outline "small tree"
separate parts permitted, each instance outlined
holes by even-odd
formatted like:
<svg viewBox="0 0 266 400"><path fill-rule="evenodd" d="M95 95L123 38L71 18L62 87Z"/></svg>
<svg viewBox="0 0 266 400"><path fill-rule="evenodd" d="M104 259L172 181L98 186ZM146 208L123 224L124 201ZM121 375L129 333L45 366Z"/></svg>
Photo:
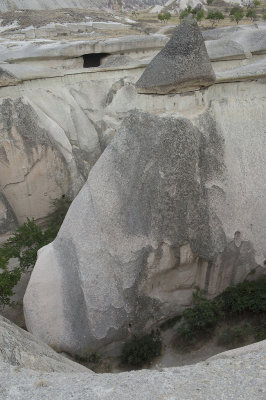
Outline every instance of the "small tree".
<svg viewBox="0 0 266 400"><path fill-rule="evenodd" d="M179 16L180 19L182 19L186 17L186 16L190 14L199 22L204 18L204 10L202 7L201 9L197 7L196 6L193 10L191 6L189 6L181 12Z"/></svg>
<svg viewBox="0 0 266 400"><path fill-rule="evenodd" d="M161 22L165 22L171 18L171 14L168 12L162 14L158 14L158 18Z"/></svg>
<svg viewBox="0 0 266 400"><path fill-rule="evenodd" d="M201 10L197 11L196 16L196 20L199 22L201 22L205 15L203 7Z"/></svg>
<svg viewBox="0 0 266 400"><path fill-rule="evenodd" d="M171 16L170 12L166 12L165 14L164 12L164 20L167 21L171 18Z"/></svg>
<svg viewBox="0 0 266 400"><path fill-rule="evenodd" d="M212 28L217 21L217 24L220 20L224 19L224 14L222 12L218 11L213 11L208 13L207 18L208 19L212 22Z"/></svg>
<svg viewBox="0 0 266 400"><path fill-rule="evenodd" d="M254 9L250 8L247 10L246 17L249 18L253 21L255 21L256 17L256 11Z"/></svg>
<svg viewBox="0 0 266 400"><path fill-rule="evenodd" d="M233 7L230 12L231 20L236 22L238 24L240 20L242 20L244 16L244 13L242 8L240 7Z"/></svg>
<svg viewBox="0 0 266 400"><path fill-rule="evenodd" d="M71 202L66 196L63 196L59 199L52 201L52 206L54 207L54 211L49 220L49 223L46 229L42 229L33 219L29 219L13 233L5 243L1 245L0 250L0 308L8 305L13 306L15 303L10 300L14 293L14 288L21 278L22 273L32 270L37 259L37 253L39 249L54 240L63 221ZM9 259L17 259L18 266L11 270L9 268Z"/></svg>
<svg viewBox="0 0 266 400"><path fill-rule="evenodd" d="M158 14L158 18L161 23L163 22L163 14Z"/></svg>
<svg viewBox="0 0 266 400"><path fill-rule="evenodd" d="M190 7L189 5L187 8L182 11L181 12L179 16L180 19L182 19L189 15L189 14L193 14L192 9L191 5Z"/></svg>
<svg viewBox="0 0 266 400"><path fill-rule="evenodd" d="M207 0L207 5L211 5L213 2L213 0Z"/></svg>

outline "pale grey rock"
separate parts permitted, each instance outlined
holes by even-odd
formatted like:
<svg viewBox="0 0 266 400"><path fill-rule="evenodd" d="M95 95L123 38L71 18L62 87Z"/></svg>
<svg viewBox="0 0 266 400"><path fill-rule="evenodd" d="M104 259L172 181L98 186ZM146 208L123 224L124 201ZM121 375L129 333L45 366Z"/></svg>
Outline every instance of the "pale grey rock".
<svg viewBox="0 0 266 400"><path fill-rule="evenodd" d="M242 27L238 25L237 26L223 27L221 28L209 29L202 32L202 35L205 41L211 40L215 40L227 37L231 37L235 32L238 32L242 30Z"/></svg>
<svg viewBox="0 0 266 400"><path fill-rule="evenodd" d="M0 44L0 62L21 62L22 60L35 59L61 59L79 57L83 56L84 54L99 53L117 54L125 52L146 51L154 50L162 48L167 43L168 39L165 35L134 35L101 40L66 41L47 41L44 43L39 43L36 41L9 41Z"/></svg>
<svg viewBox="0 0 266 400"><path fill-rule="evenodd" d="M0 144L3 161L0 166L0 183L9 209L13 210L15 216L20 224L28 217L38 219L46 218L51 211L51 200L59 197L64 193L70 193L74 196L80 189L86 179L91 168L106 146L115 135L124 117L131 109L138 108L152 112L172 112L178 106L174 98L166 97L163 104L159 97L154 99L137 95L134 85L141 74L149 56L154 38L150 37L148 41L141 46L145 36L135 43L135 48L145 52L141 57L134 50L134 40L127 38L121 38L121 48L127 49L124 56L114 54L108 58L118 66L103 65L99 68L88 69L81 68L84 59L79 55L86 51L102 51L107 44L110 51L119 51L119 40L97 42L97 48L91 47L91 43L77 42L66 43L49 41L41 42L1 42L1 54L15 63L1 63L2 80L0 76L1 132ZM263 55L254 55L243 61L239 59L240 53L234 55L231 47L222 47L222 52L211 45L209 51L218 82L252 81L265 78L265 63ZM23 131L35 131L39 133L29 157L21 136L16 127L21 125ZM28 126L25 128L25 120L21 121L22 113L17 111L18 105L21 101L27 105L27 114ZM165 37L159 36L152 51L157 51L165 42ZM241 28L241 32L246 34L255 29L265 33L266 29L247 26L245 30ZM177 99L181 109L186 106L188 98ZM41 150L43 143L42 134L46 138L48 153ZM215 98L221 86L216 85L215 91L211 92ZM6 130L12 130L14 139L10 140ZM231 93L231 98L238 102L240 98ZM227 60L222 62L215 60L217 56ZM244 46L233 39L233 45ZM256 96L256 89L252 88L252 97ZM128 57L134 58L133 62L127 63ZM28 61L19 62L26 56ZM51 149L56 146L56 153Z"/></svg>
<svg viewBox="0 0 266 400"><path fill-rule="evenodd" d="M87 115L70 95L67 102L67 94L64 103L60 98L48 92L42 93L40 89L36 94L37 104L33 96L30 100L26 97L0 99L1 121L0 157L2 161L0 165L0 181L2 192L8 208L9 222L3 220L2 224L7 231L8 225L13 226L10 211L12 210L19 224L23 223L27 217L38 219L46 217L52 212L51 201L65 194L72 198L77 194L87 177L89 170L101 153L98 133ZM58 101L62 106L58 108ZM49 117L52 112L53 118Z"/></svg>
<svg viewBox="0 0 266 400"><path fill-rule="evenodd" d="M215 296L228 286L242 281L257 264L254 251L249 221L251 214L254 223L255 213L263 214L264 205L257 203L256 210L250 205L244 219L241 211L238 216L234 209L240 200L237 186L250 179L245 175L234 176L243 153L250 147L248 139L235 153L231 154L234 137L238 141L236 127L235 135L223 125L223 132L211 112L205 112L199 117L198 128L186 118L160 117L147 113L134 112L125 121L120 131L106 149L91 171L87 182L73 203L55 242L41 249L24 298L24 312L28 329L48 343L55 343L62 350L78 354L86 347L114 354L128 336L145 332L166 318L172 316L191 304L193 291L197 286L205 290L210 297ZM260 164L261 171L257 179L254 194L265 191L264 165ZM257 131L260 150L258 157L263 157L262 132L261 128ZM255 245L264 249L263 238L266 233L263 228ZM250 169L252 178L256 166ZM261 217L257 217L256 225L260 223ZM232 162L235 167L228 172Z"/></svg>
<svg viewBox="0 0 266 400"><path fill-rule="evenodd" d="M65 373L74 372L90 372L88 369L58 354L50 347L42 342L37 338L12 323L4 317L0 316L0 363L6 363L17 367L35 370L45 372L67 372Z"/></svg>
<svg viewBox="0 0 266 400"><path fill-rule="evenodd" d="M205 43L207 50L209 56L211 60L219 61L221 60L240 59L244 59L246 58L246 54L242 45L239 43L230 39L226 39L222 38L223 39L206 41Z"/></svg>
<svg viewBox="0 0 266 400"><path fill-rule="evenodd" d="M228 70L224 71L217 72L217 81L222 82L228 82L238 80L247 80L254 79L256 76L256 79L265 78L266 76L266 57L250 64L245 65Z"/></svg>
<svg viewBox="0 0 266 400"><path fill-rule="evenodd" d="M170 40L161 52L152 60L136 84L136 87L139 93L149 93L164 94L176 92L185 92L212 85L215 81L215 76L202 36L195 20L191 16L183 19Z"/></svg>
<svg viewBox="0 0 266 400"><path fill-rule="evenodd" d="M13 74L9 71L4 68L6 66L2 65L4 66L0 66L0 84L1 86L5 86L11 84L15 84L19 82L18 79L17 80L14 74Z"/></svg>
<svg viewBox="0 0 266 400"><path fill-rule="evenodd" d="M134 58L133 60L130 56L124 55L113 55L106 58L101 66L101 68L119 68L130 65L134 64Z"/></svg>
<svg viewBox="0 0 266 400"><path fill-rule="evenodd" d="M239 42L244 47L245 51L249 52L253 54L265 54L266 52L266 25L263 29L259 29L247 30L240 33L240 32L233 35L233 40L235 40Z"/></svg>
<svg viewBox="0 0 266 400"><path fill-rule="evenodd" d="M31 371L23 369L19 370L15 367L11 367L5 364L0 364L0 392L2 400L62 400L82 399L87 400L126 400L153 400L157 399L172 400L219 400L223 399L232 400L238 399L245 400L264 400L266 395L265 382L265 366L266 342L264 341L259 344L255 344L239 350L235 350L235 354L224 358L222 353L218 359L210 359L197 364L176 368L163 369L159 371L144 370L113 374L95 374L77 373L73 374L53 373L40 374L36 371Z"/></svg>

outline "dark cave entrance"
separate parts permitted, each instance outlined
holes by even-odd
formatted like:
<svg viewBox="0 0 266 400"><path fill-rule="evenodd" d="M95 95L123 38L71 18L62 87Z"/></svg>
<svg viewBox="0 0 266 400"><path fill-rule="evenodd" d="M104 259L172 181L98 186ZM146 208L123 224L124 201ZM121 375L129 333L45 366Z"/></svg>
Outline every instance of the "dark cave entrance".
<svg viewBox="0 0 266 400"><path fill-rule="evenodd" d="M86 68L97 67L101 65L103 59L110 55L111 54L105 53L90 53L92 54L87 54L83 55L83 68Z"/></svg>

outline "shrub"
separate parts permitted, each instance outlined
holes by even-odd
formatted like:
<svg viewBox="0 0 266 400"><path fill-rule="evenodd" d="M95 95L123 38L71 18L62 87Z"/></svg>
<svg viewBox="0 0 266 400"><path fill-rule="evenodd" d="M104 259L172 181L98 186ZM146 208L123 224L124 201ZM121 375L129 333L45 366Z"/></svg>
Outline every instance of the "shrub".
<svg viewBox="0 0 266 400"><path fill-rule="evenodd" d="M135 335L132 340L126 343L123 348L121 355L121 360L123 364L139 367L146 363L152 361L153 359L161 354L162 344L160 335L158 331L146 335L138 338Z"/></svg>
<svg viewBox="0 0 266 400"><path fill-rule="evenodd" d="M199 290L194 293L194 306L183 311L183 323L178 327L177 331L179 339L183 344L188 345L194 344L197 336L202 333L211 333L219 321L227 317L237 316L247 314L258 319L257 328L253 333L257 339L266 337L266 277L253 281L245 281L234 286L228 288L221 294L212 301L205 298L203 293ZM231 342L236 341L237 335L240 336L239 330L229 330L224 335L224 339L231 337ZM247 335L247 329L242 331Z"/></svg>
<svg viewBox="0 0 266 400"><path fill-rule="evenodd" d="M222 12L218 11L210 11L207 16L206 18L210 20L212 22L212 26L214 26L215 22L219 22L220 20L224 19L224 14Z"/></svg>
<svg viewBox="0 0 266 400"><path fill-rule="evenodd" d="M221 316L221 311L217 304L205 298L203 293L201 291L197 291L193 296L194 307L186 309L183 313L183 317L185 322L192 330L196 331L200 331L209 332L216 325L218 321Z"/></svg>
<svg viewBox="0 0 266 400"><path fill-rule="evenodd" d="M12 236L4 243L0 249L0 271L3 270L0 274L0 306L4 307L7 305L12 306L15 304L10 299L14 294L13 290L19 281L23 272L31 270L35 264L37 259L37 253L39 249L54 240L57 234L61 224L68 209L71 201L63 195L61 199L53 201L52 204L55 209L54 213L51 215L48 227L44 229L37 225L34 219L28 219L22 226L18 227ZM8 268L9 260L13 258L17 259L19 266L10 271Z"/></svg>
<svg viewBox="0 0 266 400"><path fill-rule="evenodd" d="M219 301L224 312L230 315L235 315L243 313L248 312L255 314L264 313L266 312L266 277L251 282L247 281L238 284L238 285L227 288L223 293L216 298L216 302Z"/></svg>
<svg viewBox="0 0 266 400"><path fill-rule="evenodd" d="M179 18L182 19L186 17L187 15L192 14L192 8L193 7L189 6L187 8L180 12L182 13L179 14Z"/></svg>
<svg viewBox="0 0 266 400"><path fill-rule="evenodd" d="M238 24L241 19L243 19L244 15L244 12L242 8L240 7L233 7L230 12L231 20L236 22Z"/></svg>
<svg viewBox="0 0 266 400"><path fill-rule="evenodd" d="M171 14L169 12L165 12L167 13L158 14L158 18L161 22L163 21L165 22L171 18Z"/></svg>
<svg viewBox="0 0 266 400"><path fill-rule="evenodd" d="M253 22L256 18L256 11L254 10L255 9L249 8L246 13L246 17L251 19Z"/></svg>

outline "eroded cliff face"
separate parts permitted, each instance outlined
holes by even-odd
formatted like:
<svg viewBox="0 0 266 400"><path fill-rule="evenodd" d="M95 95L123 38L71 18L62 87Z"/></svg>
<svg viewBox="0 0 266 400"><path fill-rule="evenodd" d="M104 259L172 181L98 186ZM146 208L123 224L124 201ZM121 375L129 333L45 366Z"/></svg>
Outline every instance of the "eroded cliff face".
<svg viewBox="0 0 266 400"><path fill-rule="evenodd" d="M107 65L87 71L77 70L42 69L30 80L17 51L18 65L2 64L3 71L14 71L8 83L5 78L0 89L1 103L0 178L2 191L1 204L1 230L6 232L29 216L41 220L51 212L51 200L64 193L74 197L89 178L74 202L55 242L41 249L24 301L27 326L31 332L62 350L77 353L88 347L114 354L130 334L144 332L190 305L195 287L203 288L209 297L215 296L227 287L246 278L250 272L263 264L266 257L265 206L265 112L265 79L266 75L264 31L258 30L234 36L235 42L222 41L224 46L218 55L211 41L207 45L216 76L216 84L205 89L162 96L137 93L135 84L143 72L145 62L126 57L126 64L116 67L123 58L109 59ZM248 36L248 55L240 39ZM74 58L76 49L73 43L66 51ZM123 45L132 50L132 42L125 40ZM32 58L36 57L36 52L31 44ZM46 49L41 46L39 57ZM102 42L101 49L108 44Z"/></svg>
<svg viewBox="0 0 266 400"><path fill-rule="evenodd" d="M78 353L86 345L114 353L126 337L133 333L145 332L158 323L189 306L196 286L206 290L208 296L213 297L230 285L239 282L264 261L266 233L262 223L265 219L263 200L266 190L265 177L265 86L263 82L245 82L214 85L206 90L185 95L161 96L138 95L136 103L141 112L130 113L117 134L91 171L86 184L72 205L56 241L41 251L24 299L25 313L28 329L47 342L55 343L64 350ZM124 99L133 88L131 84L121 87L113 96L111 102L106 108L106 117L114 105L121 104L121 115L128 113ZM51 320L58 321L48 332L46 328ZM47 304L47 289L51 295ZM250 99L250 92L257 93Z"/></svg>
<svg viewBox="0 0 266 400"><path fill-rule="evenodd" d="M1 234L8 233L19 223L24 222L27 217L41 221L51 213L51 201L65 193L74 198L86 180L89 172L105 148L115 135L124 119L131 110L135 109L160 115L166 114L194 119L206 111L211 103L216 115L227 115L218 123L235 133L243 119L238 115L245 109L248 116L247 125L251 131L262 130L260 123L263 110L263 93L265 89L266 65L265 59L266 45L266 30L263 24L257 27L221 29L207 31L205 43L215 71L217 84L208 90L191 92L182 96L178 95L164 96L142 95L137 93L135 86L150 58L165 44L166 38L159 35L151 36L128 37L92 42L62 42L37 43L33 41L23 42L1 43L0 90L0 106L1 110L0 123L1 134L0 143L0 165L1 207L0 230ZM81 69L83 53L95 52L113 54L97 69Z"/></svg>

